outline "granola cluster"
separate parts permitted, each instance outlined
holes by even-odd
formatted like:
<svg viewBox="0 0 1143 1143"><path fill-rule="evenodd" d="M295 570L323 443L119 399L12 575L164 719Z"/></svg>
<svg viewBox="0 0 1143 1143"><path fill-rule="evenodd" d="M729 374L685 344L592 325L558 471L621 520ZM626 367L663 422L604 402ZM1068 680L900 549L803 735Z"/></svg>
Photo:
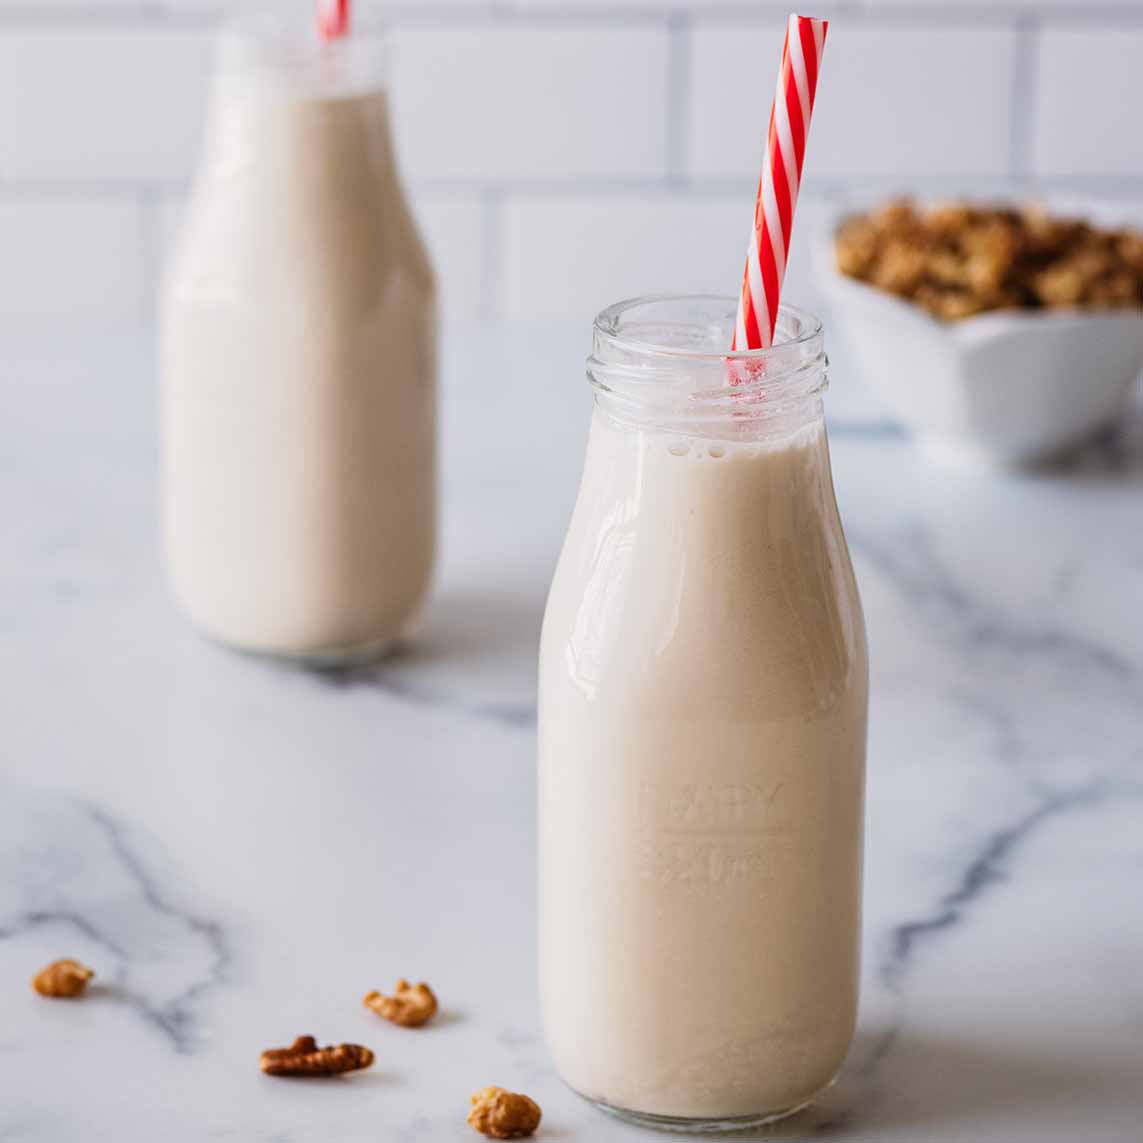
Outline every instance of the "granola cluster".
<svg viewBox="0 0 1143 1143"><path fill-rule="evenodd" d="M1006 309L1143 307L1143 232L1127 229L1099 229L1082 220L1049 216L1037 207L1007 208L955 203L920 209L906 199L846 219L835 237L835 253L839 271L911 301L941 320L956 320L989 310Z"/></svg>

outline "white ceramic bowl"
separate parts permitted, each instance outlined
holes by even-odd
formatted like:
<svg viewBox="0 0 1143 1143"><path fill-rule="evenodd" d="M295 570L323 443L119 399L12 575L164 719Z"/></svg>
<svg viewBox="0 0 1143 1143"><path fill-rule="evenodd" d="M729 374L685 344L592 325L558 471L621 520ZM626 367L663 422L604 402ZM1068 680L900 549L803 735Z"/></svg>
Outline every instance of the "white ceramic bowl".
<svg viewBox="0 0 1143 1143"><path fill-rule="evenodd" d="M1063 450L1114 419L1124 407L1128 394L1143 365L1143 311L997 311L954 322L940 322L915 305L838 272L833 256L834 226L815 242L815 267L830 304L830 314L865 381L899 420L929 447L942 454L1009 466L1043 458Z"/></svg>

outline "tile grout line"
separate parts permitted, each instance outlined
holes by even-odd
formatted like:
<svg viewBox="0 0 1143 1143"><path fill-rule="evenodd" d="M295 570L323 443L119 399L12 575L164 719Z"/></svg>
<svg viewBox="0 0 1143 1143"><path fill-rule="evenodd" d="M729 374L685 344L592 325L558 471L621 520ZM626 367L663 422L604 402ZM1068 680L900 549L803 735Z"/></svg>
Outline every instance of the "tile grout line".
<svg viewBox="0 0 1143 1143"><path fill-rule="evenodd" d="M691 19L687 14L675 13L668 19L668 83L666 107L666 183L674 189L684 189L688 184L688 140L690 120L691 75L690 71L691 49Z"/></svg>
<svg viewBox="0 0 1143 1143"><path fill-rule="evenodd" d="M699 3L695 0L662 0L657 4L615 2L553 3L538 8L510 0L485 0L484 4L444 3L426 6L398 0L384 9L383 19L362 21L366 31L405 26L459 25L546 27L574 24L606 28L661 25L663 21L760 22L783 19L790 9L787 0L727 0L721 3ZM78 0L44 9L31 0L17 0L0 7L0 24L54 26L163 28L197 30L215 27L226 14L223 2L188 9L169 0L142 0L111 7L93 7ZM875 26L993 26L1016 23L1029 16L1028 8L1014 0L1001 0L996 5L965 8L954 0L881 6L862 0L822 0L820 13L828 18ZM1054 6L1042 14L1045 19L1064 25L1097 27L1109 24L1138 28L1143 21L1143 9L1097 0L1076 0Z"/></svg>
<svg viewBox="0 0 1143 1143"><path fill-rule="evenodd" d="M157 295L159 285L161 256L158 233L161 196L153 187L139 187L136 199L137 205L141 260L141 280L143 292L141 317L145 324L152 325L158 316Z"/></svg>
<svg viewBox="0 0 1143 1143"><path fill-rule="evenodd" d="M1015 22L1015 33L1012 84L1010 94L1010 148L1009 165L1012 176L1020 185L1027 185L1032 180L1037 102L1038 60L1040 41L1040 24L1034 13L1030 13Z"/></svg>
<svg viewBox="0 0 1143 1143"><path fill-rule="evenodd" d="M443 198L488 197L493 200L508 194L526 197L573 196L625 196L660 193L673 187L669 179L660 175L644 176L519 177L508 180L477 177L410 177L407 182L413 194ZM135 178L122 180L60 177L37 179L20 176L0 177L0 199L7 202L66 206L73 203L112 202L135 202L140 194L151 195L156 200L187 193L187 180ZM1001 187L1017 182L1013 173L996 175L899 174L814 175L812 192L824 198L853 189L889 192L905 178L920 191L940 189L955 181L970 189ZM1059 173L1031 176L1029 180L1046 189L1070 189L1119 197L1143 198L1143 170L1137 174ZM687 176L679 190L694 200L715 199L741 194L744 183L756 180L756 173L744 171L737 175Z"/></svg>
<svg viewBox="0 0 1143 1143"><path fill-rule="evenodd" d="M503 206L504 192L499 186L485 188L481 193L481 226L479 238L480 294L477 310L478 315L482 320L493 321L500 319L502 308L502 290L503 260L501 246L503 235Z"/></svg>
<svg viewBox="0 0 1143 1143"><path fill-rule="evenodd" d="M657 4L625 3L553 3L538 7L507 0L486 0L481 4L447 3L425 6L401 0L385 7L383 18L361 22L366 32L399 26L460 24L465 25L539 27L584 24L607 28L661 24L665 20L708 20L716 23L782 20L789 10L788 0L731 0L721 3L699 3L695 0L662 0ZM140 27L200 30L216 26L225 15L225 3L187 8L174 3L143 0L107 7L93 7L78 0L44 9L31 0L18 0L0 6L0 23L79 26L86 27L134 25ZM995 5L966 8L954 0L881 6L858 0L823 0L819 5L822 16L870 25L897 26L910 23L918 27L948 24L990 26L1018 21L1029 14L1027 8L1014 0L1003 0ZM1094 26L1110 23L1137 27L1143 20L1143 11L1099 0L1077 0L1052 7L1044 16L1062 24Z"/></svg>

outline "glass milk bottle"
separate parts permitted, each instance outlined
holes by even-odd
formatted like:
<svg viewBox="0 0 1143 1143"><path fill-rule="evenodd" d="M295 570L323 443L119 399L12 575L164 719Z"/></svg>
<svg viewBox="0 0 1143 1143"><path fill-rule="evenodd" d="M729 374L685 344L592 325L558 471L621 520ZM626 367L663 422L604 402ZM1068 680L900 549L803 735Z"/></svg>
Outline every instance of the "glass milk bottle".
<svg viewBox="0 0 1143 1143"><path fill-rule="evenodd" d="M428 589L435 542L435 288L433 272L401 186L390 136L388 103L376 43L351 37L327 43L270 24L226 32L219 46L202 160L163 290L161 328L164 541L174 593L196 625L219 640L252 651L330 661L373 655L389 645L407 624Z"/></svg>
<svg viewBox="0 0 1143 1143"><path fill-rule="evenodd" d="M862 613L833 490L822 403L827 371L821 324L809 315L783 307L773 348L729 354L736 299L666 296L621 303L598 316L588 368L595 405L580 493L546 607L540 661L539 723L540 981L546 1035L558 1069L571 1088L603 1107L651 1125L698 1129L736 1128L788 1114L811 1100L838 1072L853 1035L857 1001L868 668Z"/></svg>

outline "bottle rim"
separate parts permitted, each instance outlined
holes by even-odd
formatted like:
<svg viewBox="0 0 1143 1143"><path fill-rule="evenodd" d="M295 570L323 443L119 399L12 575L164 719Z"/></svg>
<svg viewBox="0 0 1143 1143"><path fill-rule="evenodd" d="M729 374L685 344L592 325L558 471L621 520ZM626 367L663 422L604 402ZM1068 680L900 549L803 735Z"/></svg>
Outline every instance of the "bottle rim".
<svg viewBox="0 0 1143 1143"><path fill-rule="evenodd" d="M602 310L593 323L593 351L587 362L587 375L600 404L617 413L666 424L732 419L765 420L820 412L820 398L828 383L828 360L824 350L824 324L815 316L795 306L779 306L774 345L761 349L729 350L737 313L737 298L723 295L662 293L626 299Z"/></svg>
<svg viewBox="0 0 1143 1143"><path fill-rule="evenodd" d="M266 94L296 93L304 96L334 98L384 89L388 67L389 40L382 30L369 30L327 41L322 39L314 25L280 12L253 11L240 13L230 18L220 29L215 40L214 65L216 75L262 82Z"/></svg>
<svg viewBox="0 0 1143 1143"><path fill-rule="evenodd" d="M619 301L607 307L596 316L593 324L596 335L618 347L624 347L648 354L699 361L758 361L788 356L790 348L811 345L823 336L824 326L820 319L802 308L785 304L780 305L773 346L760 349L726 350L713 349L701 351L655 341L625 332L625 326L637 312L660 306L691 306L698 308L712 304L723 309L731 323L737 314L737 298L727 295L701 293L693 294L664 292L637 296Z"/></svg>

